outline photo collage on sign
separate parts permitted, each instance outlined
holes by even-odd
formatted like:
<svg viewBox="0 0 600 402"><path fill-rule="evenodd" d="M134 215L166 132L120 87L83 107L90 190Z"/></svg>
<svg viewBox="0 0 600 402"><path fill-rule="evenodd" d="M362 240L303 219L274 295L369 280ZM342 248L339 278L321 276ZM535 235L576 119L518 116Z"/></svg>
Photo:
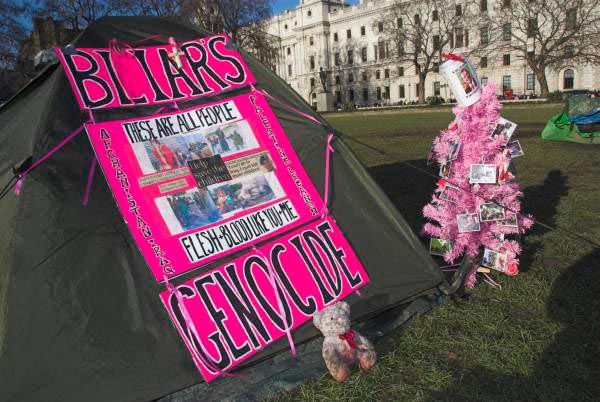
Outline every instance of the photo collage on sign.
<svg viewBox="0 0 600 402"><path fill-rule="evenodd" d="M146 175L188 167L196 187L190 189L188 184L182 190L154 198L155 202L170 232L174 235L218 222L244 210L284 197L285 193L275 173L275 167L268 151L262 150L250 126L245 119L235 122L151 141L133 144L133 150L142 171ZM257 151L248 155L248 151ZM236 154L245 154L237 158Z"/></svg>

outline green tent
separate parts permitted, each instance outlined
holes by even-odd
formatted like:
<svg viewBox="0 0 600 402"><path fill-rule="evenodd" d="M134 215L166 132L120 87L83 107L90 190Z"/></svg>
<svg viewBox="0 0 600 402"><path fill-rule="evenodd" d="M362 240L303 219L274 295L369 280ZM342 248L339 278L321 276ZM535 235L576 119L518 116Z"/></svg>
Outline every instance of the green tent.
<svg viewBox="0 0 600 402"><path fill-rule="evenodd" d="M20 197L9 192L0 202L0 401L162 401L258 400L324 373L319 333L310 322L293 331L299 352L298 360L290 357L286 339L273 343L237 369L244 377L220 378L208 385L202 379L159 299L162 287L154 282L118 210L104 178L97 171L89 205L82 206L81 199L92 152L88 139L79 135L28 176ZM354 321L369 336L379 337L443 300L443 295L457 290L446 283L437 266L403 218L341 138L334 143L331 211L369 273L371 281L364 289L363 297L350 296ZM55 62L0 109L0 184L14 182L14 168L26 160L37 160L84 121L62 68ZM76 47L105 47L112 38L131 42L161 33L181 41L208 36L207 32L168 19L145 17L105 17L91 24L72 44ZM313 183L324 183L323 154L328 131L284 109L272 104L274 110ZM286 83L252 57L245 57L260 87L325 123ZM137 117L145 111L136 109L104 111L98 118L109 120ZM189 105L206 102L200 98ZM147 41L148 46L162 43Z"/></svg>

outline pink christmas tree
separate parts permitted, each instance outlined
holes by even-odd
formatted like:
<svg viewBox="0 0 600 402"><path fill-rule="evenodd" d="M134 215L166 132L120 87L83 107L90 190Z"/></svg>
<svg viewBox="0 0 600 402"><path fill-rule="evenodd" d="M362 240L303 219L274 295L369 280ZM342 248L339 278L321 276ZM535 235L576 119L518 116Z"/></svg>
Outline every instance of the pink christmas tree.
<svg viewBox="0 0 600 402"><path fill-rule="evenodd" d="M442 167L440 171L441 178L430 203L423 208L424 216L430 220L423 229L426 234L450 243L443 255L444 261L453 264L464 254L475 263L468 277L467 288L475 285L475 271L479 264L512 275L518 274L520 243L509 236L525 232L533 223L532 216L522 216L520 198L522 194L509 167L514 150L509 144L508 131L502 128L505 120L500 120L500 104L496 97L494 84L484 86L480 101L468 107L457 106L453 110L456 118L433 142L433 156Z"/></svg>

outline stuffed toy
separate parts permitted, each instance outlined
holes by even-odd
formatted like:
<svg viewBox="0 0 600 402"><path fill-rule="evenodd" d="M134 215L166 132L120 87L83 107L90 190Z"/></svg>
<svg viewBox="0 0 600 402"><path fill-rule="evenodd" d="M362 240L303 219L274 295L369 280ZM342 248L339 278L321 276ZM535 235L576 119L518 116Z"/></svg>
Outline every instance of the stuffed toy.
<svg viewBox="0 0 600 402"><path fill-rule="evenodd" d="M349 377L352 366L356 363L364 370L370 369L376 363L376 353L372 343L363 336L350 328L350 307L348 303L342 301L334 304L313 316L313 322L316 328L323 332L324 338L322 354L327 367L331 375L339 382L343 382Z"/></svg>

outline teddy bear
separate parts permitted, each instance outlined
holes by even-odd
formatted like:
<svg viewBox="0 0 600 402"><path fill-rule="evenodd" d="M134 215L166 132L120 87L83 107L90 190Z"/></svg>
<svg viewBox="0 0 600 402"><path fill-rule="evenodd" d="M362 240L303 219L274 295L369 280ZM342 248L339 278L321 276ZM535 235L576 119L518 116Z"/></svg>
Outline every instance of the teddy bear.
<svg viewBox="0 0 600 402"><path fill-rule="evenodd" d="M322 354L327 367L330 373L336 381L343 382L349 377L352 366L357 362L362 369L367 370L373 367L376 361L376 352L371 342L359 333L350 328L350 307L348 303L342 301L336 303L321 311L316 313L313 317L313 322L316 328L320 330L324 336Z"/></svg>

